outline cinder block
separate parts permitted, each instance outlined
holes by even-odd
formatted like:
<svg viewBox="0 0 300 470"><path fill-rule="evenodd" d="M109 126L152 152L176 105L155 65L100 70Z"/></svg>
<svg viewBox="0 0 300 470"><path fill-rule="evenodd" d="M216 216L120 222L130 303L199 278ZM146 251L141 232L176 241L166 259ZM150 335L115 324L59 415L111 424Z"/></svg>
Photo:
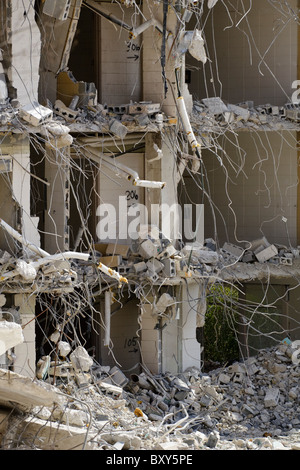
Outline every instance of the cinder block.
<svg viewBox="0 0 300 470"><path fill-rule="evenodd" d="M146 240L142 242L139 248L139 254L144 258L148 259L156 256L158 252L156 245L151 241L152 240L147 239Z"/></svg>
<svg viewBox="0 0 300 470"><path fill-rule="evenodd" d="M293 263L292 259L290 258L285 257L283 256L284 257L279 257L279 263L283 265L292 265Z"/></svg>
<svg viewBox="0 0 300 470"><path fill-rule="evenodd" d="M235 245L225 242L222 248L222 249L224 252L234 256L237 258L239 258L243 255L244 251L244 249Z"/></svg>
<svg viewBox="0 0 300 470"><path fill-rule="evenodd" d="M158 273L162 270L164 266L161 262L154 258L151 258L146 264L148 269L151 274L154 273Z"/></svg>
<svg viewBox="0 0 300 470"><path fill-rule="evenodd" d="M54 109L55 113L62 117L67 121L70 122L75 120L78 114L78 111L73 110L67 107L62 101L58 100L56 100L54 107Z"/></svg>
<svg viewBox="0 0 300 470"><path fill-rule="evenodd" d="M257 259L259 262L263 262L266 261L275 256L278 254L278 250L277 249L274 245L270 245L270 246L266 248L261 251L257 252L255 252L255 255Z"/></svg>
<svg viewBox="0 0 300 470"><path fill-rule="evenodd" d="M150 103L144 102L139 102L141 103L137 103L129 105L128 109L128 113L131 114L153 114L159 112L160 110L161 105L158 103L154 103L148 102Z"/></svg>
<svg viewBox="0 0 300 470"><path fill-rule="evenodd" d="M277 405L279 401L280 395L280 390L277 388L271 388L267 390L264 400L264 403L265 407L272 407Z"/></svg>
<svg viewBox="0 0 300 470"><path fill-rule="evenodd" d="M21 118L30 124L34 126L38 126L42 124L51 120L53 116L52 110L41 105L37 102L34 102L24 106L21 108L19 113Z"/></svg>
<svg viewBox="0 0 300 470"><path fill-rule="evenodd" d="M162 261L163 265L164 265L162 274L167 277L174 277L176 274L176 270L175 263L174 259L165 259L163 260Z"/></svg>

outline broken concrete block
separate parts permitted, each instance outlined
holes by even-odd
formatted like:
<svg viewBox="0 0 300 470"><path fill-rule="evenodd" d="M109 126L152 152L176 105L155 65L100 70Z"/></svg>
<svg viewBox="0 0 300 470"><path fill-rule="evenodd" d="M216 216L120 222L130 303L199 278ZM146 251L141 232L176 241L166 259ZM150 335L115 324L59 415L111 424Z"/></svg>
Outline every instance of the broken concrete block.
<svg viewBox="0 0 300 470"><path fill-rule="evenodd" d="M163 270L162 275L166 277L173 277L176 275L176 271L175 262L173 259L168 259L170 258L162 260L163 268Z"/></svg>
<svg viewBox="0 0 300 470"><path fill-rule="evenodd" d="M246 263L255 261L255 256L253 252L249 250L246 250L242 257L242 262Z"/></svg>
<svg viewBox="0 0 300 470"><path fill-rule="evenodd" d="M36 375L38 379L44 380L47 378L49 371L50 366L51 358L50 356L42 356L37 363Z"/></svg>
<svg viewBox="0 0 300 470"><path fill-rule="evenodd" d="M78 346L73 352L70 356L70 359L75 370L77 371L81 371L88 372L93 364L93 360L89 355L87 351L82 346Z"/></svg>
<svg viewBox="0 0 300 470"><path fill-rule="evenodd" d="M219 440L220 436L218 432L216 431L214 431L210 433L206 442L205 445L210 448L215 448Z"/></svg>
<svg viewBox="0 0 300 470"><path fill-rule="evenodd" d="M43 13L47 15L57 19L61 21L65 21L67 19L70 8L71 2L71 0L45 0L43 6Z"/></svg>
<svg viewBox="0 0 300 470"><path fill-rule="evenodd" d="M243 120L247 121L248 120L250 116L250 112L249 110L242 107L236 105L228 104L228 109L238 116L240 116Z"/></svg>
<svg viewBox="0 0 300 470"><path fill-rule="evenodd" d="M292 265L293 263L293 262L292 258L286 257L287 256L283 256L279 257L279 263L282 265Z"/></svg>
<svg viewBox="0 0 300 470"><path fill-rule="evenodd" d="M13 347L24 342L24 338L21 325L14 322L10 322L3 320L5 321L0 321L0 356Z"/></svg>
<svg viewBox="0 0 300 470"><path fill-rule="evenodd" d="M221 250L227 254L231 255L238 259L242 256L245 250L242 248L238 246L225 242Z"/></svg>
<svg viewBox="0 0 300 470"><path fill-rule="evenodd" d="M74 121L78 115L78 111L73 110L67 107L62 101L58 100L56 100L54 106L54 110L56 114L62 117L67 121L70 122Z"/></svg>
<svg viewBox="0 0 300 470"><path fill-rule="evenodd" d="M79 99L77 105L78 108L85 106L97 106L96 99L97 101L97 91L94 83L90 83L82 81L77 81L71 72L68 70L62 72L58 74L57 79L57 99L63 103L64 103L68 110L72 111L71 107L69 107L74 97L78 95Z"/></svg>
<svg viewBox="0 0 300 470"><path fill-rule="evenodd" d="M153 313L163 313L166 309L168 307L175 304L175 301L173 297L167 293L163 293L158 300L154 306L153 304Z"/></svg>
<svg viewBox="0 0 300 470"><path fill-rule="evenodd" d="M112 434L108 433L104 433L100 435L101 439L113 445L118 442L120 442L124 443L124 450L136 450L140 449L142 442L141 438L135 435L135 431L129 431L125 432L115 432Z"/></svg>
<svg viewBox="0 0 300 470"><path fill-rule="evenodd" d="M270 245L270 246L260 251L255 251L255 255L257 259L259 262L263 262L268 260L272 258L278 254L278 251L275 245Z"/></svg>
<svg viewBox="0 0 300 470"><path fill-rule="evenodd" d="M134 103L129 105L128 109L128 113L131 114L154 114L159 112L161 107L162 106L158 103L146 102L142 102L138 103Z"/></svg>
<svg viewBox="0 0 300 470"><path fill-rule="evenodd" d="M262 237L262 238L254 240L251 242L251 246L250 248L253 252L257 251L262 250L267 247L271 245L270 244L266 238L267 237Z"/></svg>
<svg viewBox="0 0 300 470"><path fill-rule="evenodd" d="M59 341L58 343L58 347L59 355L63 357L66 357L71 351L71 346L65 341Z"/></svg>
<svg viewBox="0 0 300 470"><path fill-rule="evenodd" d="M212 97L214 98L206 98L202 100L202 101L208 109L209 112L213 114L221 114L229 110L228 109L227 107L221 99L217 97Z"/></svg>
<svg viewBox="0 0 300 470"><path fill-rule="evenodd" d="M125 138L126 135L128 131L127 127L123 125L120 121L116 120L113 120L110 125L109 128L110 131L117 136L122 139Z"/></svg>
<svg viewBox="0 0 300 470"><path fill-rule="evenodd" d="M158 252L157 246L151 241L152 240L147 239L140 244L139 248L139 252L140 256L144 258L149 259L156 256Z"/></svg>
<svg viewBox="0 0 300 470"><path fill-rule="evenodd" d="M147 264L144 262L140 262L138 263L134 263L133 267L135 271L137 274L143 272L145 272L147 269Z"/></svg>
<svg viewBox="0 0 300 470"><path fill-rule="evenodd" d="M169 441L167 442L163 442L156 445L155 450L167 451L178 450L179 446L179 443L176 441Z"/></svg>
<svg viewBox="0 0 300 470"><path fill-rule="evenodd" d="M162 270L164 266L161 262L154 258L152 258L146 263L147 267L147 268L151 274L154 273L158 273Z"/></svg>
<svg viewBox="0 0 300 470"><path fill-rule="evenodd" d="M277 405L279 401L280 396L280 392L279 388L271 388L267 390L264 400L264 405L267 407L273 407Z"/></svg>
<svg viewBox="0 0 300 470"><path fill-rule="evenodd" d="M195 29L193 33L192 39L190 44L188 48L189 53L197 60L205 64L207 60L207 56L205 50L204 44L204 40L201 33L202 32L197 29Z"/></svg>
<svg viewBox="0 0 300 470"><path fill-rule="evenodd" d="M59 330L55 330L51 335L49 338L51 342L57 343L59 340L61 336L61 332Z"/></svg>
<svg viewBox="0 0 300 470"><path fill-rule="evenodd" d="M98 381L97 384L100 388L108 394L110 394L113 396L118 398L122 396L123 390L122 388L105 382L103 381Z"/></svg>
<svg viewBox="0 0 300 470"><path fill-rule="evenodd" d="M162 251L157 255L157 258L163 260L165 258L170 257L176 254L178 252L172 244L170 244Z"/></svg>
<svg viewBox="0 0 300 470"><path fill-rule="evenodd" d="M37 272L35 268L29 263L27 263L23 260L19 259L16 264L16 270L24 279L29 280L33 280L36 278Z"/></svg>
<svg viewBox="0 0 300 470"><path fill-rule="evenodd" d="M219 379L220 383L228 384L230 382L231 378L228 374L222 373L219 375Z"/></svg>
<svg viewBox="0 0 300 470"><path fill-rule="evenodd" d="M53 118L53 114L52 110L41 105L37 101L29 104L22 107L19 112L20 117L24 120L30 124L34 126L38 126L49 121Z"/></svg>
<svg viewBox="0 0 300 470"><path fill-rule="evenodd" d="M129 382L129 380L125 375L118 367L114 366L110 371L110 377L113 383L118 386L123 387Z"/></svg>

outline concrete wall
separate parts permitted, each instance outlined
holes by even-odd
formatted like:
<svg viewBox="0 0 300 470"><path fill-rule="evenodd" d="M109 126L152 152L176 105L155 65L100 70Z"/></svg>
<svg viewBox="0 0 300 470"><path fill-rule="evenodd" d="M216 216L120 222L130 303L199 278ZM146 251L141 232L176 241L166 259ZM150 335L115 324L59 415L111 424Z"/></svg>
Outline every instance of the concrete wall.
<svg viewBox="0 0 300 470"><path fill-rule="evenodd" d="M205 238L217 236L222 245L227 239L233 243L253 240L265 235L270 243L281 243L288 246L297 246L297 186L298 182L297 167L296 134L292 132L272 132L260 133L239 132L236 141L231 141L225 137L220 142L225 152L219 152L220 161L212 151L203 150L203 160L205 165L207 177L206 188L210 193L210 198L214 205L210 205L209 198L205 198Z"/></svg>
<svg viewBox="0 0 300 470"><path fill-rule="evenodd" d="M134 211L134 206L139 204L144 205L145 189L141 187L136 187L129 181L122 177L118 176L118 169L113 171L100 164L99 188L98 192L99 196L99 206L96 215L98 215L97 220L96 235L104 242L106 233L100 238L101 232L112 231L112 237L110 237L110 241L114 242L118 240L119 243L131 243L129 230L131 221L136 227L135 219L138 223L139 213ZM139 174L140 179L144 179L144 154L138 153L129 153L117 158L117 162L126 166L135 171ZM114 213L110 213L110 206L114 207ZM131 206L133 211L132 216L129 215ZM106 227L106 219L109 218L109 223ZM102 224L103 230L100 228ZM127 210L127 216L125 213Z"/></svg>
<svg viewBox="0 0 300 470"><path fill-rule="evenodd" d="M139 308L138 308L136 299L132 299L127 303L123 301L124 305L120 310L116 304L112 305L111 326L111 332L110 336L111 340L109 347L103 345L104 332L102 328L101 333L100 357L96 358L103 365L117 366L122 369L125 374L135 373L139 370L140 356L140 350L139 346L140 338L140 327L138 323ZM101 310L104 318L104 305L101 305Z"/></svg>
<svg viewBox="0 0 300 470"><path fill-rule="evenodd" d="M141 37L131 41L129 37L129 32L119 27L114 25L105 18L101 18L99 24L100 30L98 34L100 42L100 48L99 69L98 73L101 78L98 85L99 99L100 103L111 105L120 105L129 103L131 101L138 101L142 99L141 90ZM132 8L122 9L116 4L109 4L109 9L106 3L99 3L100 7L107 11L109 11L112 15L130 25L134 16Z"/></svg>
<svg viewBox="0 0 300 470"><path fill-rule="evenodd" d="M193 69L191 73L191 83L188 87L194 96L200 99L210 96L219 96L231 103L237 103L247 100L254 100L255 105L270 103L274 105L282 105L286 103L293 93L292 82L297 79L297 44L298 40L297 23L286 7L282 10L266 0L253 0L251 9L237 27L235 27L249 7L249 3L236 1L228 2L218 2L209 14L205 12L204 19L205 25L204 32L207 44L207 52L209 59L204 67L193 59L187 53L187 66L198 67L198 71ZM297 0L289 0L287 3L297 12Z"/></svg>
<svg viewBox="0 0 300 470"><path fill-rule="evenodd" d="M35 20L35 14L33 2L27 0L23 1L19 0L14 0L11 4L11 10L12 14L11 23L12 60L11 75L11 81L13 86L17 91L17 97L21 104L24 105L32 101L38 99L38 83L39 77L38 73L40 60L41 41L40 32Z"/></svg>

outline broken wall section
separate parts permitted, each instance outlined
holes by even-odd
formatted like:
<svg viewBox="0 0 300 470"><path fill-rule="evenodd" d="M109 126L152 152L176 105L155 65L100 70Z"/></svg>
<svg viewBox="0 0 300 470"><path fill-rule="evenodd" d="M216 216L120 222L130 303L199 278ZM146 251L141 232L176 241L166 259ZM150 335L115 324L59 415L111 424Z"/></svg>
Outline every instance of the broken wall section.
<svg viewBox="0 0 300 470"><path fill-rule="evenodd" d="M297 78L298 32L297 16L298 6L297 0L289 0L284 7L282 3L275 4L266 0L253 0L249 6L243 8L243 2L218 2L210 12L205 7L203 17L205 45L209 61L202 67L187 53L186 64L190 72L190 81L189 88L195 99L218 96L230 103L237 104L250 99L254 101L255 105L262 105L266 103L281 106L286 103L293 92L292 85ZM191 19L190 24L195 24L195 19Z"/></svg>

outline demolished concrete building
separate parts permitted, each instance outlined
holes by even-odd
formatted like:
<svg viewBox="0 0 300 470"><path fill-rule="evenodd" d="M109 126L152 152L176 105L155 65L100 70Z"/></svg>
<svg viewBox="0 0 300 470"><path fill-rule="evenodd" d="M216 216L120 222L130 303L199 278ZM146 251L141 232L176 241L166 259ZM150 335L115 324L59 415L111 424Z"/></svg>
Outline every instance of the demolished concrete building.
<svg viewBox="0 0 300 470"><path fill-rule="evenodd" d="M75 0L13 1L1 5L1 142L0 277L1 297L0 348L1 367L28 377L55 378L84 363L83 372L95 364L119 368L128 376L141 373L143 366L155 373L179 373L192 366L201 370L201 344L196 333L205 323L206 292L210 284L218 282L236 285L241 294L239 336L245 356L262 345L249 337L250 322L246 312L255 315L276 307L276 339L296 339L299 330L298 289L299 242L298 185L298 101L292 96L298 69L298 10L296 0L290 0L289 6L256 0L248 12L243 1L156 2ZM80 358L69 355L82 347Z"/></svg>

